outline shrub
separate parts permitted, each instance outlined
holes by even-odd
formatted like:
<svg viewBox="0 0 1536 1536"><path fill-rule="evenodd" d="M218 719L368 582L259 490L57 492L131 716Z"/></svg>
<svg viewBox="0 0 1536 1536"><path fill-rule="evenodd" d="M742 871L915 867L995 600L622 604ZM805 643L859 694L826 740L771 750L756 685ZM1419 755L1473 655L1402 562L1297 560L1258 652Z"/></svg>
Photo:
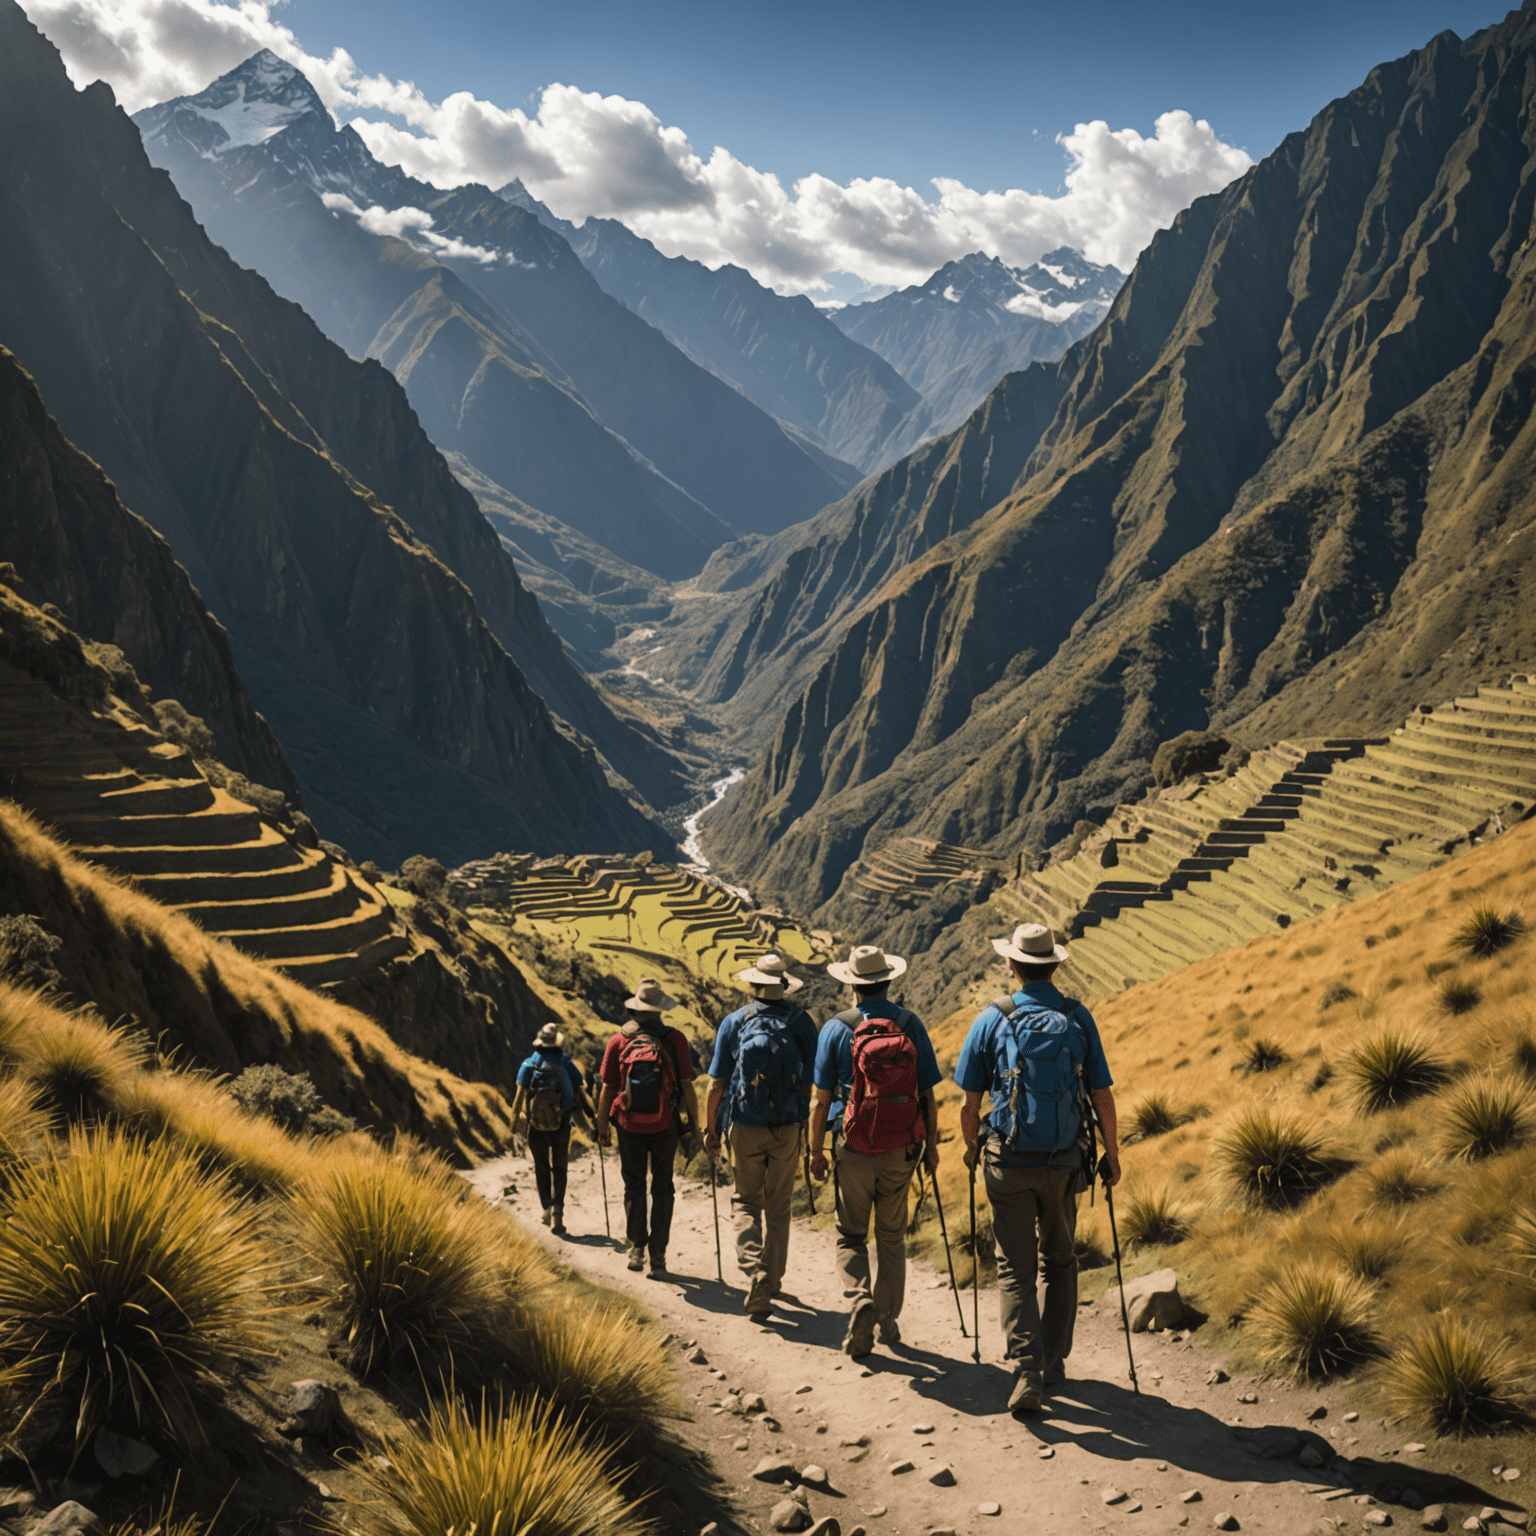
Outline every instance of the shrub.
<svg viewBox="0 0 1536 1536"><path fill-rule="evenodd" d="M1112 1256L1097 1226L1088 1227L1080 1220L1075 1236L1074 1251L1080 1269L1092 1269L1105 1267L1112 1262Z"/></svg>
<svg viewBox="0 0 1536 1536"><path fill-rule="evenodd" d="M323 1272L323 1282L339 1310L345 1352L361 1376L411 1354L420 1364L422 1352L436 1353L469 1336L471 1328L493 1309L500 1292L477 1215L451 1177L422 1173L380 1155L356 1154L341 1157L322 1173L302 1183L291 1202L303 1244Z"/></svg>
<svg viewBox="0 0 1536 1536"><path fill-rule="evenodd" d="M1448 1074L1444 1066L1433 1059L1426 1043L1417 1035L1387 1030L1357 1048L1349 1058L1346 1070L1353 1081L1354 1095L1365 1113L1378 1113L1434 1090L1446 1081Z"/></svg>
<svg viewBox="0 0 1536 1536"><path fill-rule="evenodd" d="M1523 1143L1529 1135L1529 1102L1525 1084L1504 1084L1491 1077L1462 1087L1447 1103L1444 1136L1446 1150L1451 1155L1471 1161L1487 1158Z"/></svg>
<svg viewBox="0 0 1536 1536"><path fill-rule="evenodd" d="M1166 1134L1182 1123L1169 1097L1161 1094L1150 1094L1138 1103L1131 1116L1131 1129L1134 1136L1142 1140Z"/></svg>
<svg viewBox="0 0 1536 1536"><path fill-rule="evenodd" d="M36 1025L18 1038L15 1048L20 1070L35 1086L44 1105L71 1122L99 1119L116 1108L130 1089L146 1056L140 1039L121 1028L110 1028L89 1015L50 1010L37 1016Z"/></svg>
<svg viewBox="0 0 1536 1536"><path fill-rule="evenodd" d="M1256 1038L1249 1047L1241 1066L1245 1075L1259 1074L1274 1070L1285 1063L1288 1058L1278 1043Z"/></svg>
<svg viewBox="0 0 1536 1536"><path fill-rule="evenodd" d="M1513 1363L1509 1347L1479 1324L1460 1321L1444 1314L1435 1318L1424 1332L1409 1338L1396 1353L1387 1370L1388 1387L1400 1410L1428 1420L1438 1433L1462 1435L1490 1431L1526 1420L1523 1408L1515 1394Z"/></svg>
<svg viewBox="0 0 1536 1536"><path fill-rule="evenodd" d="M1400 1230L1379 1225L1354 1225L1333 1229L1325 1238L1326 1245L1338 1259L1347 1273L1362 1281L1375 1281L1383 1278L1403 1249L1405 1238Z"/></svg>
<svg viewBox="0 0 1536 1536"><path fill-rule="evenodd" d="M1453 945L1469 956L1476 958L1490 958L1523 935L1527 925L1518 913L1502 914L1487 906L1477 909L1468 917L1453 937Z"/></svg>
<svg viewBox="0 0 1536 1536"><path fill-rule="evenodd" d="M1358 995L1352 987L1341 981L1334 981L1327 986L1319 998L1319 1012L1325 1011L1339 1004L1354 998ZM1368 944L1375 941L1367 940Z"/></svg>
<svg viewBox="0 0 1536 1536"><path fill-rule="evenodd" d="M1189 1223L1168 1192L1154 1196L1128 1192L1123 1198L1119 1221L1121 1231L1130 1246L1149 1246L1170 1245L1182 1242L1188 1233Z"/></svg>
<svg viewBox="0 0 1536 1536"><path fill-rule="evenodd" d="M399 882L402 888L424 899L432 900L441 897L447 886L447 873L443 865L437 860L427 856L417 855L405 860L401 867Z"/></svg>
<svg viewBox="0 0 1536 1536"><path fill-rule="evenodd" d="M0 918L0 974L24 985L39 989L61 989L65 983L54 962L54 957L63 948L63 941L47 931L35 917L24 914L10 914Z"/></svg>
<svg viewBox="0 0 1536 1536"><path fill-rule="evenodd" d="M223 1177L207 1174L171 1143L145 1143L119 1128L72 1131L67 1154L18 1171L13 1180L9 1220L0 1226L0 1360L28 1415L54 1400L67 1411L78 1449L102 1422L132 1422L148 1433L164 1431L186 1444L200 1437L192 1402L196 1389L260 1341L259 1313L253 1301L261 1267L248 1212L239 1207Z"/></svg>
<svg viewBox="0 0 1536 1536"><path fill-rule="evenodd" d="M1331 1378L1381 1351L1380 1341L1370 1323L1372 1291L1364 1281L1307 1263L1288 1271L1263 1292L1247 1319L1268 1365L1310 1379Z"/></svg>
<svg viewBox="0 0 1536 1536"><path fill-rule="evenodd" d="M35 1160L43 1151L50 1119L39 1104L36 1091L27 1083L13 1076L0 1077L0 1185L7 1183L15 1166Z"/></svg>
<svg viewBox="0 0 1536 1536"><path fill-rule="evenodd" d="M1276 1209L1292 1206L1316 1190L1331 1176L1332 1169L1323 1156L1319 1140L1295 1119L1283 1119L1266 1111L1256 1111L1237 1120L1216 1143L1216 1157L1239 1192L1252 1203L1263 1208Z"/></svg>
<svg viewBox="0 0 1536 1536"><path fill-rule="evenodd" d="M1457 1016L1470 1012L1480 1004L1482 997L1480 989L1468 982L1453 978L1441 983L1437 997L1438 1008L1446 1014Z"/></svg>
<svg viewBox="0 0 1536 1536"><path fill-rule="evenodd" d="M324 1103L310 1078L304 1074L289 1074L274 1063L263 1063L246 1068L229 1085L229 1093L242 1108L253 1114L265 1115L287 1130L302 1134L319 1135L341 1134L357 1129L354 1121Z"/></svg>
<svg viewBox="0 0 1536 1536"><path fill-rule="evenodd" d="M1210 731L1192 730L1183 733L1159 745L1152 758L1152 771L1155 784L1160 788L1169 787L1197 774L1215 772L1232 746L1226 738Z"/></svg>
<svg viewBox="0 0 1536 1536"><path fill-rule="evenodd" d="M1430 1178L1423 1164L1409 1154L1399 1154L1385 1160L1369 1177L1370 1190L1369 1203L1378 1208L1401 1208L1433 1193L1437 1187Z"/></svg>
<svg viewBox="0 0 1536 1536"><path fill-rule="evenodd" d="M451 1532L479 1532L486 1536L642 1536L654 1528L636 1516L632 1503L615 1487L605 1448L584 1436L576 1422L549 1404L514 1402L492 1412L482 1400L477 1416L453 1397L429 1410L425 1430L389 1444L388 1456L359 1463L372 1497L354 1507L369 1536L439 1536Z"/></svg>

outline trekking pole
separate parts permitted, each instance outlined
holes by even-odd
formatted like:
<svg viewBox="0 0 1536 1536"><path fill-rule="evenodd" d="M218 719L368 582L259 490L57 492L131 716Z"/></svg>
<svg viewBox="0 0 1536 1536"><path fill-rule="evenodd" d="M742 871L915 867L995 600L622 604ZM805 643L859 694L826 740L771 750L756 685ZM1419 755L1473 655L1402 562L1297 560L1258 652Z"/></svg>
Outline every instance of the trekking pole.
<svg viewBox="0 0 1536 1536"><path fill-rule="evenodd" d="M958 1288L955 1278L945 1220L935 1172L928 1168L928 1173L933 1185L934 1196L940 1222L952 1290L956 1303L959 1321L963 1337L969 1337L964 1324L962 1304L958 1294ZM920 1163L920 1174L927 1164L925 1160Z"/></svg>
<svg viewBox="0 0 1536 1536"><path fill-rule="evenodd" d="M611 1240L611 1227L606 1183L605 1164L602 1142L599 1138L597 1144L599 1156L600 1174L605 1221L605 1234Z"/></svg>
<svg viewBox="0 0 1536 1536"><path fill-rule="evenodd" d="M717 1279L723 1286L723 1264L721 1250L717 1190L718 1174L716 1158L711 1155L709 1171L717 1264Z"/></svg>
<svg viewBox="0 0 1536 1536"><path fill-rule="evenodd" d="M975 1191L976 1169L974 1160L969 1167L970 1241L970 1248L973 1266L972 1282L973 1298L973 1362L980 1364L979 1335L979 1266L977 1240ZM977 1157L979 1161L981 1143L978 1143Z"/></svg>
<svg viewBox="0 0 1536 1536"><path fill-rule="evenodd" d="M1112 1236L1112 1245L1119 1288L1120 1304L1127 1348L1130 1376L1135 1394L1139 1396L1139 1387L1131 1344L1131 1333L1125 1296L1120 1247L1117 1234L1112 1191L1108 1182L1110 1171L1109 1155L1106 1151L1098 1163L1098 1174L1105 1182L1105 1191Z"/></svg>
<svg viewBox="0 0 1536 1536"><path fill-rule="evenodd" d="M811 1214L817 1214L814 1190L811 1175L811 1166L808 1137L802 1132L802 1149L803 1153L802 1164L807 1191Z"/></svg>

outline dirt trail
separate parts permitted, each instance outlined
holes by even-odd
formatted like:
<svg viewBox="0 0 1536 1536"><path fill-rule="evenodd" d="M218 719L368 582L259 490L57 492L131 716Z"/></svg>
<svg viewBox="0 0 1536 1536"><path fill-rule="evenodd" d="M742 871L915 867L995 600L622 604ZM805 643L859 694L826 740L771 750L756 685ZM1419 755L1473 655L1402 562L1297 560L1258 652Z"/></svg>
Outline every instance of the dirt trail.
<svg viewBox="0 0 1536 1536"><path fill-rule="evenodd" d="M1223 1362L1194 1337L1143 1334L1134 1337L1142 1396L1131 1394L1119 1317L1094 1304L1081 1306L1068 1386L1029 1424L1011 1418L995 1291L981 1295L981 1364L960 1335L953 1295L931 1265L910 1260L902 1342L855 1363L840 1351L846 1317L834 1271L833 1233L796 1221L782 1302L767 1327L746 1319L724 1188L719 1192L725 1284L717 1283L709 1187L681 1177L666 1281L628 1271L622 1242L605 1238L597 1157L589 1152L572 1162L566 1212L568 1239L554 1239L541 1224L531 1165L525 1158L503 1157L466 1176L490 1200L512 1185L504 1205L568 1262L595 1280L646 1301L676 1336L680 1376L696 1417L684 1435L712 1457L737 1496L736 1516L745 1526L768 1530L768 1512L789 1490L751 1479L762 1456L784 1456L800 1469L813 1462L829 1473L830 1491L809 1491L812 1516L836 1515L844 1536L862 1524L872 1536L921 1536L947 1530L964 1536L1057 1529L1211 1530L1229 1515L1245 1530L1312 1532L1322 1519L1364 1528L1363 1496L1326 1473L1257 1455L1233 1431L1272 1425L1317 1431L1345 1456L1396 1459L1406 1437L1375 1422L1344 1423L1342 1394L1247 1378L1210 1386L1206 1378ZM713 1409L728 1389L761 1394L779 1429ZM614 1232L623 1231L616 1158L606 1171ZM684 1344L700 1344L709 1365L686 1363ZM954 1484L935 1486L930 1476L947 1464ZM1419 1527L1418 1516L1399 1508L1394 1523ZM895 1475L888 1468L903 1459L914 1469ZM983 1504L1000 1506L1000 1518L977 1510ZM1126 1497L1108 1505L1108 1490Z"/></svg>

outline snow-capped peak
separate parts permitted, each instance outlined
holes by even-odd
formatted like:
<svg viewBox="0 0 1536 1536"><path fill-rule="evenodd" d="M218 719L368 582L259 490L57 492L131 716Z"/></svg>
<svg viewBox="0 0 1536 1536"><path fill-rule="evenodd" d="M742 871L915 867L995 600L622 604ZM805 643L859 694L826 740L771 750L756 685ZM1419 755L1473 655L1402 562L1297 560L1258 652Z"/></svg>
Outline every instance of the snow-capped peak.
<svg viewBox="0 0 1536 1536"><path fill-rule="evenodd" d="M191 114L216 130L203 136L214 155L239 146L260 144L310 113L327 113L323 101L303 73L267 49L263 49L195 95L173 99L135 117L148 134L160 130L173 118Z"/></svg>

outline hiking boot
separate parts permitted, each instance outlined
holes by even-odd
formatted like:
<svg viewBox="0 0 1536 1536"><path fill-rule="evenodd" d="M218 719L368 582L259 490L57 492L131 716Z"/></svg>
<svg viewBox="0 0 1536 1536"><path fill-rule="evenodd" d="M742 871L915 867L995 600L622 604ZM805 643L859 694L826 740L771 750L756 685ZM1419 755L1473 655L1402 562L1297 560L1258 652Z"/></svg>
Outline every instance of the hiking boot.
<svg viewBox="0 0 1536 1536"><path fill-rule="evenodd" d="M541 1219L543 1225L550 1227L552 1223L552 1211L550 1207L545 1207L542 1212Z"/></svg>
<svg viewBox="0 0 1536 1536"><path fill-rule="evenodd" d="M1009 1412L1018 1417L1040 1413L1044 1393L1040 1375L1033 1370L1027 1369L1019 1372L1007 1404Z"/></svg>
<svg viewBox="0 0 1536 1536"><path fill-rule="evenodd" d="M550 1224L553 1235L564 1236L568 1234L563 1219L563 1207L558 1205L553 1208L553 1219Z"/></svg>
<svg viewBox="0 0 1536 1536"><path fill-rule="evenodd" d="M859 1302L852 1314L843 1346L844 1352L854 1359L865 1357L873 1350L877 1316L873 1300L865 1299Z"/></svg>
<svg viewBox="0 0 1536 1536"><path fill-rule="evenodd" d="M748 1317L760 1318L765 1317L771 1312L771 1300L774 1288L772 1283L758 1276L753 1280L746 1297L744 1307Z"/></svg>
<svg viewBox="0 0 1536 1536"><path fill-rule="evenodd" d="M640 1245L631 1245L628 1257L628 1269L635 1272L639 1272L644 1268L645 1260L645 1251Z"/></svg>
<svg viewBox="0 0 1536 1536"><path fill-rule="evenodd" d="M896 1317L881 1318L878 1327L878 1339L880 1343L887 1345L895 1345L901 1343L901 1334Z"/></svg>
<svg viewBox="0 0 1536 1536"><path fill-rule="evenodd" d="M652 1251L649 1256L649 1277L654 1278L666 1277L667 1271L665 1253Z"/></svg>
<svg viewBox="0 0 1536 1536"><path fill-rule="evenodd" d="M1047 1361L1044 1372L1043 1385L1047 1393L1060 1388L1064 1386L1067 1380L1067 1374L1065 1370L1064 1361L1058 1359Z"/></svg>

